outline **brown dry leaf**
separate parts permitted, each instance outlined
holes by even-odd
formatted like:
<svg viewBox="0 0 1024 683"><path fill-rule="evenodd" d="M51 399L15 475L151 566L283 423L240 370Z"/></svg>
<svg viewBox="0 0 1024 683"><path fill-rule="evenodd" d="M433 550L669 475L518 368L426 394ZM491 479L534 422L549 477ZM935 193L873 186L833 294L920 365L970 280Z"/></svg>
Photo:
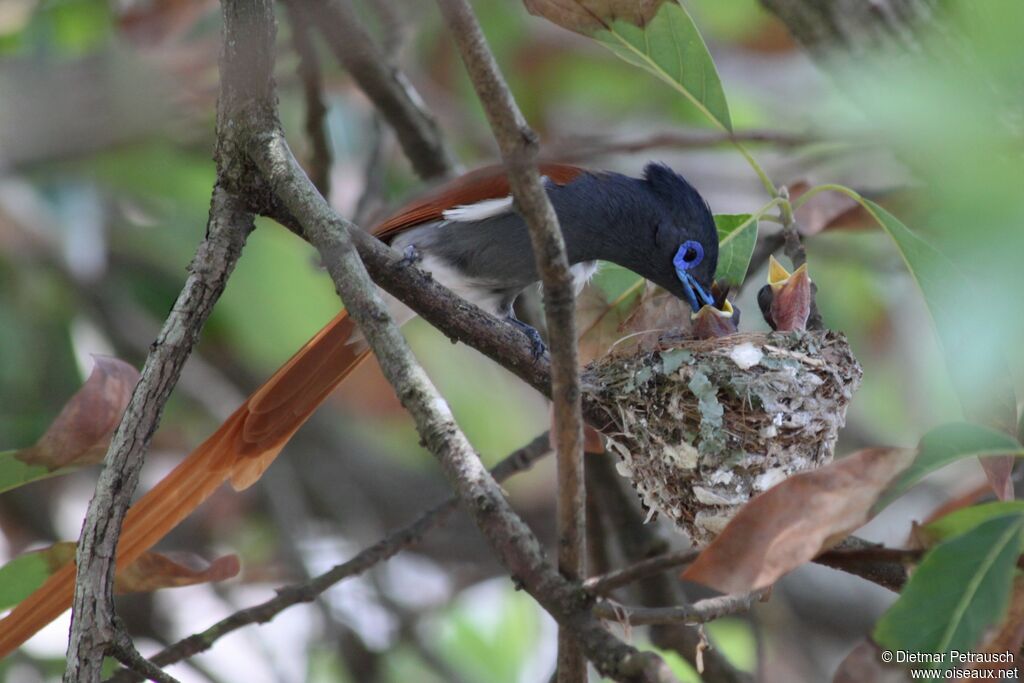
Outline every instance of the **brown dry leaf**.
<svg viewBox="0 0 1024 683"><path fill-rule="evenodd" d="M585 363L604 356L615 343L623 337L622 326L626 320L641 303L647 291L654 287L644 280L635 290L629 290L621 295L621 300L609 301L599 287L593 286L586 287L578 298L577 311L577 324L580 331L579 343L580 361Z"/></svg>
<svg viewBox="0 0 1024 683"><path fill-rule="evenodd" d="M119 593L148 592L163 588L175 587L227 580L237 575L240 570L240 563L237 555L226 555L209 562L191 553L163 553L147 552L116 575L115 582L115 590Z"/></svg>
<svg viewBox="0 0 1024 683"><path fill-rule="evenodd" d="M614 21L626 21L638 26L644 26L655 14L664 0L523 0L527 10L532 14L543 17L556 24L572 31L582 33L586 35L608 27Z"/></svg>
<svg viewBox="0 0 1024 683"><path fill-rule="evenodd" d="M873 683L901 683L908 680L907 672L900 665L883 663L881 659L881 651L878 645L866 638L857 644L840 664L833 677L833 683L863 683L869 681Z"/></svg>
<svg viewBox="0 0 1024 683"><path fill-rule="evenodd" d="M604 438L600 432L591 426L584 424L584 451L589 454L601 454L605 453Z"/></svg>
<svg viewBox="0 0 1024 683"><path fill-rule="evenodd" d="M682 330L686 332L691 332L691 309L687 303L659 287L650 285L639 303L619 326L620 338L630 337L629 347L649 348L655 345L661 335L670 331Z"/></svg>
<svg viewBox="0 0 1024 683"><path fill-rule="evenodd" d="M806 236L812 236L826 230L847 229L875 229L877 224L871 214L857 202L849 197L837 192L823 192L816 195L806 204L797 209L794 214L800 233ZM879 202L882 206L898 215L912 211L921 201L912 190L900 185L890 186L882 188L860 188L862 193ZM791 200L795 200L805 193L813 184L808 178L804 178L787 185Z"/></svg>
<svg viewBox="0 0 1024 683"><path fill-rule="evenodd" d="M978 458L985 473L991 489L999 499L1004 501L1013 500L1015 496L1014 487L1012 478L1013 468L1017 459L1015 456L993 456Z"/></svg>
<svg viewBox="0 0 1024 683"><path fill-rule="evenodd" d="M806 204L797 209L794 215L798 225L800 233L806 236L812 236L830 228L874 225L874 219L859 203L847 196L836 192L824 192L819 194ZM805 180L801 180L789 185L790 198L795 200L810 188L810 183Z"/></svg>
<svg viewBox="0 0 1024 683"><path fill-rule="evenodd" d="M871 508L885 489L913 460L916 451L903 449L873 448L861 450L819 469L795 475L756 497L746 504L682 575L684 579L703 584L725 593L739 593L767 587L787 572L808 561L868 521Z"/></svg>
<svg viewBox="0 0 1024 683"><path fill-rule="evenodd" d="M226 555L209 562L191 553L167 553L147 552L126 568L118 572L115 578L115 591L119 594L138 592L149 592L163 588L177 587L225 580L236 576L240 570L240 563L237 555ZM35 552L45 559L49 572L53 573L75 559L76 542L64 541Z"/></svg>
<svg viewBox="0 0 1024 683"><path fill-rule="evenodd" d="M95 355L95 365L87 381L70 399L36 444L19 452L15 457L28 464L45 466L51 471L73 464L80 465L100 462L105 454L111 437L119 422L139 378L139 373L134 367L116 358Z"/></svg>

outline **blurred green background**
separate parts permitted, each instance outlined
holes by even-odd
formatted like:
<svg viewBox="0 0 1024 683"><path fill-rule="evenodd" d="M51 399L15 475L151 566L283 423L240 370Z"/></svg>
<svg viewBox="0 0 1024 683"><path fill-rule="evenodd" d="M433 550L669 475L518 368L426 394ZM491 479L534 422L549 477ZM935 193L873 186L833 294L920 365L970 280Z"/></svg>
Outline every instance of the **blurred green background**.
<svg viewBox="0 0 1024 683"><path fill-rule="evenodd" d="M91 370L90 354L115 355L138 366L181 285L188 262L204 231L214 170L211 160L220 26L218 4L203 0L4 0L0 5L0 449L32 444ZM685 0L718 65L737 130L764 130L767 142L751 146L777 184L842 182L879 201L944 251L976 287L947 294L976 341L960 360L979 379L998 371L1022 388L1024 167L1021 163L1024 101L1024 4L1008 1L945 3L947 27L919 39L945 51L950 29L970 48L970 60L928 61L837 53L825 74L755 0ZM374 573L330 591L326 600L225 640L194 665L170 669L183 680L314 681L545 681L554 663L554 626L527 596L514 591L464 519ZM164 545L201 552L234 551L243 556L243 580L125 600L126 617L145 647L204 628L232 608L266 598L272 587L335 564L445 495L444 481L379 373L369 367L328 403L255 491L219 494ZM678 94L588 40L529 15L520 3L484 0L473 3L520 105L550 152L578 152L585 164L637 174L647 159L665 160L690 179L720 214L753 211L768 199L736 151L719 146L657 146L623 153L615 143L704 127L701 116ZM960 409L920 293L886 235L862 225L831 228L807 240L811 271L826 324L847 334L866 372L839 448L913 444L929 427L958 418ZM274 223L260 221L156 437L143 482L151 484L337 311L339 304L310 247ZM860 638L891 596L814 567L783 586L782 597L747 618L714 625L710 634L738 667L796 658L791 680L813 680ZM484 460L491 464L547 427L547 404L501 368L416 321L404 330ZM398 35L395 61L407 72L462 162L469 167L494 160L495 146L459 59L432 3L395 0L396 25L368 2L359 8L375 37ZM332 153L330 200L341 213L352 217L361 198L379 215L421 187L389 131L327 50L321 49ZM0 496L0 561L52 540L76 538L96 471L92 469ZM919 495L872 525L874 538L901 543L911 517L984 480L974 463L936 477ZM300 159L309 156L295 55L282 11L277 72L285 128ZM18 682L53 679L63 658L65 621L0 666L0 675ZM551 543L553 510L551 462L506 484L515 504ZM763 329L752 297L765 275L754 272L739 301L745 329ZM381 181L382 194L364 197L368 177Z"/></svg>

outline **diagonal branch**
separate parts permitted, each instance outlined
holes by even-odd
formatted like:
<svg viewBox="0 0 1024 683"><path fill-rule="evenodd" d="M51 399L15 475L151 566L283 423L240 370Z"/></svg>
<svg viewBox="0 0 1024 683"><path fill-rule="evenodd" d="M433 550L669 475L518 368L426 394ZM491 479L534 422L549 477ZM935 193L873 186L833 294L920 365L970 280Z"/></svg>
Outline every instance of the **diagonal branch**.
<svg viewBox="0 0 1024 683"><path fill-rule="evenodd" d="M308 11L316 18L316 23L334 54L393 129L402 147L418 175L425 179L444 177L452 174L457 165L453 156L445 144L437 123L425 109L420 96L405 76L378 48L359 20L350 0L307 0Z"/></svg>
<svg viewBox="0 0 1024 683"><path fill-rule="evenodd" d="M501 153L516 204L527 224L537 268L542 280L545 315L551 346L551 375L558 487L559 570L570 579L581 580L585 573L585 492L583 466L583 437L575 312L575 293L564 241L557 218L544 189L536 164L539 145L536 134L529 128L502 75L474 14L466 0L439 0L439 4L488 119ZM564 683L586 680L585 663L573 640L563 632L559 636L558 677Z"/></svg>
<svg viewBox="0 0 1024 683"><path fill-rule="evenodd" d="M616 639L591 615L589 597L547 563L538 538L512 509L500 489L454 421L448 405L416 362L354 249L352 237L359 230L333 212L307 179L272 122L267 132L253 137L248 150L292 216L298 217L304 232L318 249L339 292L375 354L384 373L412 418L427 449L439 460L443 470L506 570L564 627L574 634L584 651L601 673L621 681L672 680L664 662L653 653L642 653Z"/></svg>
<svg viewBox="0 0 1024 683"><path fill-rule="evenodd" d="M587 579L583 584L584 589L597 596L607 596L617 589L656 574L693 562L700 553L700 549L689 549L678 551L674 551L641 560L625 567L611 571L605 574Z"/></svg>

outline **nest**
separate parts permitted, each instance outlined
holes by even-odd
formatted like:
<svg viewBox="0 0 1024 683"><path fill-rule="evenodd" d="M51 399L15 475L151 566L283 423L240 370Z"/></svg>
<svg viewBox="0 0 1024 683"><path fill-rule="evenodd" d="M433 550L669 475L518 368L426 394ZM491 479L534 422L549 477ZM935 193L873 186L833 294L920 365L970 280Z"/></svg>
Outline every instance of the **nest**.
<svg viewBox="0 0 1024 683"><path fill-rule="evenodd" d="M588 367L585 378L588 393L606 410L611 423L605 430L610 450L619 456L618 471L631 481L651 515L660 511L700 544L717 534L737 510L752 497L790 475L831 462L839 429L844 425L847 406L863 374L843 335L829 331L778 333L750 333L705 340L661 339L656 350L644 350L627 357L606 357Z"/></svg>

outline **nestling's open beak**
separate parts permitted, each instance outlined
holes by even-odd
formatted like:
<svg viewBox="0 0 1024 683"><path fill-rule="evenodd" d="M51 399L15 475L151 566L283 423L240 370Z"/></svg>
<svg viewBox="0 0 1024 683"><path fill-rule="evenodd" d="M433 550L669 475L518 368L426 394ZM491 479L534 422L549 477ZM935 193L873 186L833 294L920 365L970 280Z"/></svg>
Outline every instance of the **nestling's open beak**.
<svg viewBox="0 0 1024 683"><path fill-rule="evenodd" d="M725 299L720 308L713 305L705 305L696 313L691 314L691 326L694 336L699 339L707 339L728 336L737 332L738 315L729 301Z"/></svg>
<svg viewBox="0 0 1024 683"><path fill-rule="evenodd" d="M697 313L703 305L713 305L714 301L713 297L703 289L694 276L686 270L676 267L677 276L681 282L688 302L691 307L693 313Z"/></svg>
<svg viewBox="0 0 1024 683"><path fill-rule="evenodd" d="M768 284L762 289L767 290L758 297L767 322L776 330L781 331L804 330L809 316L813 294L812 285L805 263L791 274L772 256L769 261Z"/></svg>

